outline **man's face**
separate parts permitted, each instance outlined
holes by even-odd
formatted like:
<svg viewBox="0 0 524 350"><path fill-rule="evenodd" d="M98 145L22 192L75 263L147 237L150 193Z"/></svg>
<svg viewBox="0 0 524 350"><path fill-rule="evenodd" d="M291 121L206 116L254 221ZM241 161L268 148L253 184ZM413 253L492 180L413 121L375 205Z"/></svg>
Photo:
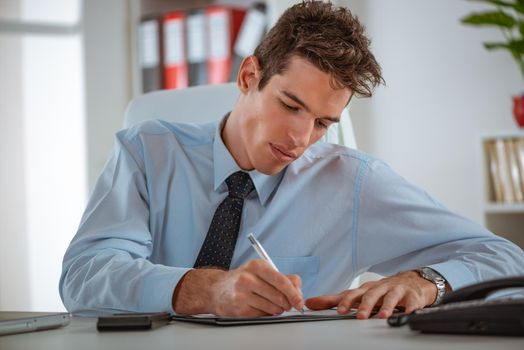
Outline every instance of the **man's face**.
<svg viewBox="0 0 524 350"><path fill-rule="evenodd" d="M239 134L244 151L243 158L249 169L253 168L265 174L272 175L280 172L283 168L302 155L309 146L319 140L326 132L328 127L339 120L341 113L351 97L351 91L347 89L333 89L330 84L331 77L304 59L297 57L291 57L287 70L280 75L273 75L265 87L260 92L255 84L251 84L246 94L246 103L241 116Z"/></svg>

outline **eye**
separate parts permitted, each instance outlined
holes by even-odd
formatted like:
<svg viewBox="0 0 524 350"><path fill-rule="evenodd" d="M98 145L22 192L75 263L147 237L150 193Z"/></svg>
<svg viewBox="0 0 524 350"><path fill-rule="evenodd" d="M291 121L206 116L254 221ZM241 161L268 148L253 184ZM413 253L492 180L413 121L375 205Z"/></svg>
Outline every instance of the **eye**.
<svg viewBox="0 0 524 350"><path fill-rule="evenodd" d="M329 123L327 123L321 119L316 119L315 122L315 126L318 128L323 129L327 129L329 127Z"/></svg>
<svg viewBox="0 0 524 350"><path fill-rule="evenodd" d="M299 111L299 108L298 107L294 107L289 105L284 102L285 101L280 100L281 105L286 109L290 111L295 112Z"/></svg>

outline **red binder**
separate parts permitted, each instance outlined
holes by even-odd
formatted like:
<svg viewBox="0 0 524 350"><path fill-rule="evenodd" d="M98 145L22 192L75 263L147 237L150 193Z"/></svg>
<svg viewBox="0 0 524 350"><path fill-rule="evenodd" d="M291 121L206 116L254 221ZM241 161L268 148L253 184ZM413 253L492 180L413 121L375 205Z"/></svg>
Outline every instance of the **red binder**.
<svg viewBox="0 0 524 350"><path fill-rule="evenodd" d="M242 9L238 9L222 6L213 6L208 8L206 12L208 27L208 42L209 48L208 52L209 56L208 61L208 83L213 84L226 83L229 79L232 63L232 49L239 31L239 29L244 18L246 10Z"/></svg>
<svg viewBox="0 0 524 350"><path fill-rule="evenodd" d="M188 81L187 58L185 47L185 23L186 17L184 12L180 11L176 11L165 14L163 19L164 59L164 88L169 89L184 88L188 86Z"/></svg>

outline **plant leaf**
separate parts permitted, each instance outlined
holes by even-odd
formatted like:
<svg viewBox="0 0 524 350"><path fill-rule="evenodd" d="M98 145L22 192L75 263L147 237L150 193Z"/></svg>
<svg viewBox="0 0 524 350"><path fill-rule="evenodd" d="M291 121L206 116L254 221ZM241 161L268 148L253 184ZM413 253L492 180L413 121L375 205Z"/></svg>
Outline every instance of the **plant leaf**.
<svg viewBox="0 0 524 350"><path fill-rule="evenodd" d="M508 46L512 52L515 52L521 55L523 55L524 53L524 40L513 40L508 43Z"/></svg>
<svg viewBox="0 0 524 350"><path fill-rule="evenodd" d="M495 0L469 0L471 1L488 3L497 6L509 8L513 8L516 12L523 14L524 14L524 1L522 0L516 0L516 4L509 1Z"/></svg>
<svg viewBox="0 0 524 350"><path fill-rule="evenodd" d="M486 42L482 44L484 45L484 46L487 50L502 49L509 49L509 45L505 43L499 42Z"/></svg>
<svg viewBox="0 0 524 350"><path fill-rule="evenodd" d="M523 37L524 39L524 21L519 21L518 24L519 31L522 38Z"/></svg>
<svg viewBox="0 0 524 350"><path fill-rule="evenodd" d="M506 28L510 29L514 27L516 20L511 16L501 11L489 11L487 12L476 12L461 19L461 23L465 24L477 26L492 25Z"/></svg>
<svg viewBox="0 0 524 350"><path fill-rule="evenodd" d="M483 44L486 49L489 50L503 49L507 50L512 54L514 58L518 60L520 56L524 55L524 40L513 40L508 43L498 42L486 42Z"/></svg>

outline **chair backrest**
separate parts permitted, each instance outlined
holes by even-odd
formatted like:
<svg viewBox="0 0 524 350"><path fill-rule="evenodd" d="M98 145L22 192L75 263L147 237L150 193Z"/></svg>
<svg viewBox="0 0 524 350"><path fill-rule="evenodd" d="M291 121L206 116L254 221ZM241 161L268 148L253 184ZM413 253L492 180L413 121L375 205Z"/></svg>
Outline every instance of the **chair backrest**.
<svg viewBox="0 0 524 350"><path fill-rule="evenodd" d="M203 123L213 121L220 118L233 108L239 96L238 88L234 82L225 84L196 86L184 89L162 90L148 93L138 96L128 104L125 114L124 126L129 127L139 122L152 119L162 119L168 121ZM341 118L341 123L330 127L324 141L341 144L352 148L356 148L355 140L352 126L347 109L345 108Z"/></svg>

